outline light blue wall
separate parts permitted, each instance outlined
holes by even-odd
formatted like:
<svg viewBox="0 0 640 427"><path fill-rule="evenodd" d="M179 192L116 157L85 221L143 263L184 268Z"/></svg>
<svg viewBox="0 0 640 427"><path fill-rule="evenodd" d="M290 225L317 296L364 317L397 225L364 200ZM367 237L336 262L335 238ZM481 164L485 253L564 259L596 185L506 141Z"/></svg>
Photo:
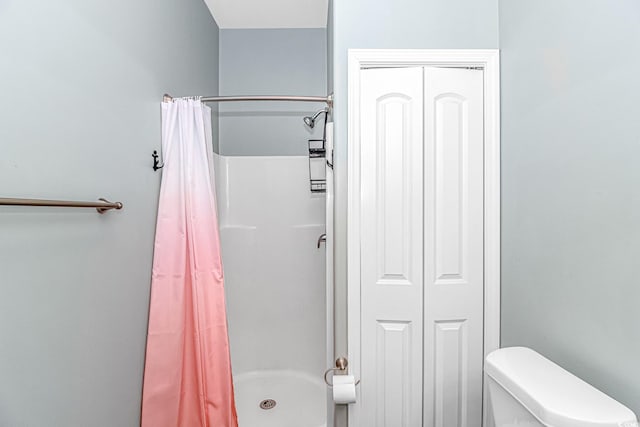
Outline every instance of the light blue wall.
<svg viewBox="0 0 640 427"><path fill-rule="evenodd" d="M236 29L222 29L220 33L220 95L302 95L325 96L327 92L327 42L325 29L266 29L258 30ZM322 137L322 126L318 126L312 132L303 123L302 118L323 108L324 104L311 104L295 102L243 102L220 104L220 153L226 155L304 155L308 153L307 139Z"/></svg>
<svg viewBox="0 0 640 427"><path fill-rule="evenodd" d="M640 109L637 104L640 99L640 3L634 0L584 0L578 6L573 0L551 0L541 1L508 0L500 2L500 46L502 50L502 212L503 312L502 345L529 345L640 413L640 287L637 282L640 252Z"/></svg>
<svg viewBox="0 0 640 427"><path fill-rule="evenodd" d="M151 170L151 152L160 147L160 100L164 91L176 95L217 93L218 30L202 0L67 0L60 2L41 0L0 0L0 197L32 197L89 200L104 196L124 203L124 210L100 215L90 209L0 208L0 426L127 427L139 425L139 418L153 242L160 175Z"/></svg>

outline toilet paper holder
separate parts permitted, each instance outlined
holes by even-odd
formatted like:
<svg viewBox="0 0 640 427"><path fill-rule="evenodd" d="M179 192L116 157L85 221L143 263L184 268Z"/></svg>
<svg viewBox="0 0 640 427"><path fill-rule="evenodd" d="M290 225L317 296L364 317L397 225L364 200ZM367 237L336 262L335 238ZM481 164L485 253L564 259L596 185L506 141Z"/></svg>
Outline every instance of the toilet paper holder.
<svg viewBox="0 0 640 427"><path fill-rule="evenodd" d="M334 376L336 371L346 371L348 364L348 360L344 357L338 357L335 362L336 367L327 369L324 374L324 381L329 387L333 387L333 382L330 383L328 377L327 377L330 372L334 372ZM356 387L360 382L358 379L355 383Z"/></svg>

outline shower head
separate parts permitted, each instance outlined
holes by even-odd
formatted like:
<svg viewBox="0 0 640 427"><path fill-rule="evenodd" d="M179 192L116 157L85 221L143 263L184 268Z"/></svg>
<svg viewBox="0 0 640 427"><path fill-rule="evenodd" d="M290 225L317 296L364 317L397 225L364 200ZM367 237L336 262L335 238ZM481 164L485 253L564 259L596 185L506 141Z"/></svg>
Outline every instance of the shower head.
<svg viewBox="0 0 640 427"><path fill-rule="evenodd" d="M319 111L312 116L307 116L303 118L305 125L312 129L313 129L315 125L315 121L320 114L325 113L325 115L328 111L325 107L325 109Z"/></svg>
<svg viewBox="0 0 640 427"><path fill-rule="evenodd" d="M315 119L309 116L307 116L303 118L303 120L306 126L307 126L310 128L314 128L315 123Z"/></svg>

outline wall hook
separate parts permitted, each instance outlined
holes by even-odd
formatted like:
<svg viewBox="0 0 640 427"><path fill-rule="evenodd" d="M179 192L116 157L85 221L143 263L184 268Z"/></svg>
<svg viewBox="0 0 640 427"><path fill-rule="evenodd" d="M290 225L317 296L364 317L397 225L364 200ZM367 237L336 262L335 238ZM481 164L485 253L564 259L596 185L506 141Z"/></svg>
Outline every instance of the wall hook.
<svg viewBox="0 0 640 427"><path fill-rule="evenodd" d="M161 165L158 159L159 157L157 150L154 150L152 156L154 160L153 169L155 171L164 167L164 161Z"/></svg>

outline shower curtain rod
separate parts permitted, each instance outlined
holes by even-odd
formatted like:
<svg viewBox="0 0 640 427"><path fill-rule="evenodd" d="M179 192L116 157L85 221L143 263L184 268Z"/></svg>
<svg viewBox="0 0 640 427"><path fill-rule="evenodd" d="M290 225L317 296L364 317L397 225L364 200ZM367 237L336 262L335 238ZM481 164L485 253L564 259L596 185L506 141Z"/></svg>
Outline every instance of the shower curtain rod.
<svg viewBox="0 0 640 427"><path fill-rule="evenodd" d="M119 210L123 208L123 204L120 202L111 202L101 197L99 202L68 201L52 200L30 199L12 198L0 198L0 206L27 206L50 207L66 207L89 208L94 208L101 214L109 210L114 209Z"/></svg>
<svg viewBox="0 0 640 427"><path fill-rule="evenodd" d="M329 106L332 106L333 98L332 94L325 97L319 96L282 96L278 95L270 96L259 95L251 96L217 96L203 97L201 98L202 102L219 102L242 101L285 101L308 102L320 102L325 103ZM166 93L163 97L163 102L171 102L174 98Z"/></svg>

